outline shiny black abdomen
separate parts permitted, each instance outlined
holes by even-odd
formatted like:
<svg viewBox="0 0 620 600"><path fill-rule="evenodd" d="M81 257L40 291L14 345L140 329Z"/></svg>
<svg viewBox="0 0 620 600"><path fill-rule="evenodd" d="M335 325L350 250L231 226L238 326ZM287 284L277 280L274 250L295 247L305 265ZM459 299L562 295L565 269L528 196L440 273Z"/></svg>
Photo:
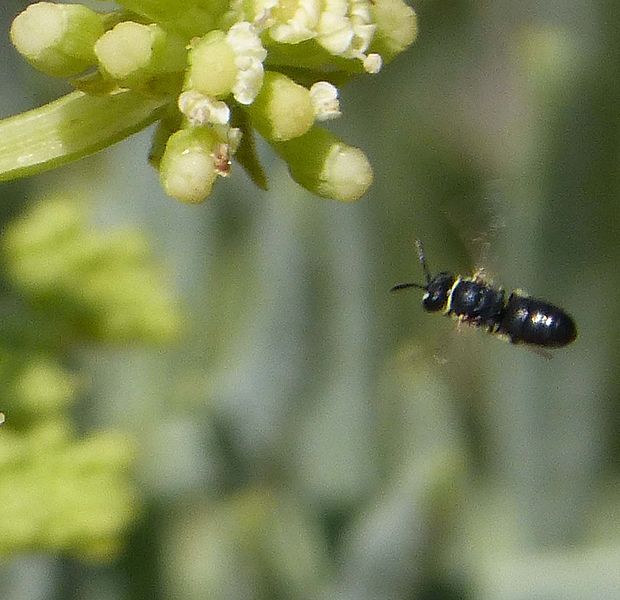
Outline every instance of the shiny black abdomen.
<svg viewBox="0 0 620 600"><path fill-rule="evenodd" d="M500 288L494 288L478 280L463 279L455 286L450 297L449 313L454 315L461 320L477 326L486 327L494 331L497 327L504 313L505 301L504 291Z"/></svg>
<svg viewBox="0 0 620 600"><path fill-rule="evenodd" d="M548 347L561 347L573 341L577 335L576 327L572 319L561 309L547 302L512 293L506 305L497 332L508 336L513 343L524 343Z"/></svg>

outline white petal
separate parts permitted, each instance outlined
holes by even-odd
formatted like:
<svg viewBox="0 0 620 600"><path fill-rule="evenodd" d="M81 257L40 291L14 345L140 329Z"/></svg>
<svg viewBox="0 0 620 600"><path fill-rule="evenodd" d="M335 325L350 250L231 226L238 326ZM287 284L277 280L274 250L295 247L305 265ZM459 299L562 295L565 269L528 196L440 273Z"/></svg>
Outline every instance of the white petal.
<svg viewBox="0 0 620 600"><path fill-rule="evenodd" d="M251 23L245 21L234 24L228 31L226 35L226 39L236 54L239 55L250 56L262 62L266 58L267 52L263 47L255 28Z"/></svg>
<svg viewBox="0 0 620 600"><path fill-rule="evenodd" d="M177 103L180 111L185 115L192 126L200 126L208 124L227 124L230 117L230 112L229 108L225 103L206 96L194 90L190 90L180 94Z"/></svg>
<svg viewBox="0 0 620 600"><path fill-rule="evenodd" d="M319 0L298 0L296 8L292 17L285 21L278 18L278 11L274 13L275 17L275 21L269 29L270 36L276 41L284 43L298 43L312 38L316 36L316 27L319 20L321 6Z"/></svg>
<svg viewBox="0 0 620 600"><path fill-rule="evenodd" d="M316 120L323 121L334 119L342 115L341 114L338 98L338 89L329 82L321 81L312 85L310 92L312 102L315 112Z"/></svg>
<svg viewBox="0 0 620 600"><path fill-rule="evenodd" d="M319 43L331 53L337 55L343 55L350 47L354 35L348 19L345 17L332 14L324 14L321 18L318 29L319 33L318 39Z"/></svg>
<svg viewBox="0 0 620 600"><path fill-rule="evenodd" d="M235 99L242 104L251 104L260 90L263 80L263 70L262 61L267 57L267 52L263 47L254 25L245 21L234 24L226 34L226 40L235 53L235 65L238 70L237 77L232 89Z"/></svg>
<svg viewBox="0 0 620 600"><path fill-rule="evenodd" d="M375 53L371 53L366 56L363 61L364 70L371 74L376 74L381 70L382 66L382 58L379 54Z"/></svg>
<svg viewBox="0 0 620 600"><path fill-rule="evenodd" d="M234 96L237 101L242 104L247 105L251 104L254 100L259 92L263 82L263 68L262 63L258 61L254 61L253 66L245 70L240 70L232 90Z"/></svg>

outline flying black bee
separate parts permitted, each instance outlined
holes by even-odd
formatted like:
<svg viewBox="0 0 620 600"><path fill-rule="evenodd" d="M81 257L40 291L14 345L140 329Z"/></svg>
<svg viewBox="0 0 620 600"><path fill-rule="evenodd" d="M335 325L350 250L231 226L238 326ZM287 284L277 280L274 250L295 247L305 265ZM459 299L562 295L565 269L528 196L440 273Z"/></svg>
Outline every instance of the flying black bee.
<svg viewBox="0 0 620 600"><path fill-rule="evenodd" d="M427 312L441 312L466 323L483 329L515 344L527 344L540 347L555 348L564 346L575 340L577 332L573 319L560 308L545 301L533 298L513 290L506 301L506 292L501 287L495 287L484 281L480 274L476 274L472 277L462 277L449 272L441 272L433 276L428 267L421 241L416 240L418 257L423 269L426 281L425 285L414 283L400 283L392 287L390 292L412 287L424 290L422 305Z"/></svg>

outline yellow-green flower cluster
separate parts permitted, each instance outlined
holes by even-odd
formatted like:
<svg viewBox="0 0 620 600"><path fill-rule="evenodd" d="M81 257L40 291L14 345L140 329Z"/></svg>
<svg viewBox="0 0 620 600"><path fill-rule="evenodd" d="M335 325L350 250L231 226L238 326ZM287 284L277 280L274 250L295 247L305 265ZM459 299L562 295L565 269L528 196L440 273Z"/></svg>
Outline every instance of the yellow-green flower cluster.
<svg viewBox="0 0 620 600"><path fill-rule="evenodd" d="M8 227L2 241L6 273L10 280L35 306L53 312L53 322L66 325L62 335L111 341L141 340L158 342L171 339L178 331L180 318L175 305L165 292L164 279L151 261L148 243L137 230L107 232L103 233L94 231L87 225L87 213L74 202L62 198L50 199L35 206L31 211Z"/></svg>
<svg viewBox="0 0 620 600"><path fill-rule="evenodd" d="M117 555L124 534L139 507L135 490L128 477L128 469L133 459L133 450L125 436L111 432L102 432L79 439L72 433L67 420L59 416L46 422L40 422L24 430L14 430L10 411L7 422L3 424L0 437L0 504L2 508L2 535L0 539L0 555L12 555L18 552L46 551L71 553L81 558L106 560Z"/></svg>
<svg viewBox="0 0 620 600"><path fill-rule="evenodd" d="M80 378L65 369L51 349L41 349L27 339L17 346L3 337L0 347L0 378L3 383L2 405L8 415L0 433L0 502L2 506L2 535L0 539L0 557L34 551L67 552L83 558L106 560L117 554L127 527L137 512L139 505L134 487L128 475L134 452L127 436L109 431L78 438L72 430L67 411L76 400L80 389Z"/></svg>
<svg viewBox="0 0 620 600"><path fill-rule="evenodd" d="M0 557L22 552L60 552L95 560L113 559L122 547L123 537L140 508L137 490L130 475L135 453L129 435L108 430L82 435L72 430L69 410L78 399L86 379L62 364L78 344L121 341L144 342L169 339L178 329L179 315L164 289L163 279L151 264L147 244L139 233L131 231L106 235L91 232L84 209L74 201L52 199L36 205L8 227L0 240L2 271L6 276L3 302L11 307L0 323L0 409L0 497L1 515Z"/></svg>
<svg viewBox="0 0 620 600"><path fill-rule="evenodd" d="M150 102L158 98L152 118L161 120L150 159L160 172L161 183L168 194L185 202L199 202L208 197L218 176L228 176L234 154L257 183L265 181L251 140L254 130L266 139L287 163L293 179L320 196L348 201L362 197L372 180L372 170L365 155L316 125L341 115L337 84L359 73L374 73L415 40L416 14L401 0L165 0L117 0L122 9L101 15L79 4L34 3L15 19L10 33L15 46L32 65L48 74L73 78L74 85L88 94L101 96L131 92L141 94Z"/></svg>

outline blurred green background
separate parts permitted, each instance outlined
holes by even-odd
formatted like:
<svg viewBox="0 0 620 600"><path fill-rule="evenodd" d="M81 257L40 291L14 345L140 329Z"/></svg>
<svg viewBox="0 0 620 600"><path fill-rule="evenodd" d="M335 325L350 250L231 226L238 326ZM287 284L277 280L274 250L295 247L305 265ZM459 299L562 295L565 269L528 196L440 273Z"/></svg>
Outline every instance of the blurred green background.
<svg viewBox="0 0 620 600"><path fill-rule="evenodd" d="M318 200L291 182L283 165L266 150L262 155L270 177L270 192L257 191L239 168L203 206L185 206L165 198L147 159L151 130L84 161L32 179L2 184L2 385L1 406L8 419L0 430L0 596L4 600L316 599L361 600L599 600L620 598L619 335L620 15L615 1L479 2L416 2L421 35L412 48L378 75L365 77L342 90L343 118L332 126L346 141L367 151L376 173L370 194L354 205ZM498 284L527 291L565 307L577 320L580 338L550 360L422 311L418 292L387 293L398 280L423 280L412 243L423 238L431 269L469 273L481 260ZM2 11L0 108L2 117L39 105L67 91L21 61L8 43L9 20L28 3L7 0Z"/></svg>

